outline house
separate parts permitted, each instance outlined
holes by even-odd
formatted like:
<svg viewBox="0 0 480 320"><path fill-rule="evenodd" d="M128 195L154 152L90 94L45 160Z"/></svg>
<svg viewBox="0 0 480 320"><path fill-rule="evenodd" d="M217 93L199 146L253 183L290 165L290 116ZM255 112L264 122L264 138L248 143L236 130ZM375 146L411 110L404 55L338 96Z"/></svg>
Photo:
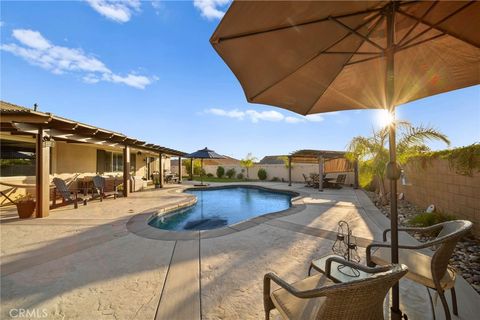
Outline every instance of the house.
<svg viewBox="0 0 480 320"><path fill-rule="evenodd" d="M52 177L60 177L74 187L97 174L112 177L123 185L123 195L128 196L129 192L141 190L154 173L159 174L162 185L164 172L170 170L170 157L180 158L186 154L180 151L139 140L120 133L90 125L48 113L0 101L0 116L1 122L0 141L1 151L0 190L11 197L17 193L28 192L34 195L37 200L37 217L47 216L49 211ZM2 196L0 204L8 204L7 200Z"/></svg>

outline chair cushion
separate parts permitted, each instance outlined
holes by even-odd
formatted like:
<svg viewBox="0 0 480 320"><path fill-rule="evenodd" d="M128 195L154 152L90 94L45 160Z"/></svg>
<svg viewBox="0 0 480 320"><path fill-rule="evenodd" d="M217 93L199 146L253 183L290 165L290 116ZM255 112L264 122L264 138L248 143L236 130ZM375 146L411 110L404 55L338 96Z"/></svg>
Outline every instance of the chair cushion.
<svg viewBox="0 0 480 320"><path fill-rule="evenodd" d="M271 293L271 299L282 317L286 319L315 319L317 312L325 301L326 297L322 297L310 299L302 299L296 297L283 288L279 288ZM306 290L333 285L335 283L323 275L319 274L304 279L291 285L300 290Z"/></svg>
<svg viewBox="0 0 480 320"><path fill-rule="evenodd" d="M431 271L431 261L432 257L430 256L414 250L404 249L399 249L399 262L408 266L408 272L405 277L430 288L435 288ZM378 265L387 265L391 263L390 252L391 254L391 248L378 248L372 255L371 260ZM455 282L455 272L452 268L447 268L447 271L440 281L441 287L445 290L452 288Z"/></svg>

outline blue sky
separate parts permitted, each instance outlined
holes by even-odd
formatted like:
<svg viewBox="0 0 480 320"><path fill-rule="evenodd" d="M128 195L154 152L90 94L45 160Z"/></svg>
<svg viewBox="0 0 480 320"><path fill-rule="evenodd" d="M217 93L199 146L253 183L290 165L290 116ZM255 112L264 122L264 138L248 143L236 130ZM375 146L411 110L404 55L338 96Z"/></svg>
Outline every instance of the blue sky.
<svg viewBox="0 0 480 320"><path fill-rule="evenodd" d="M240 158L251 152L258 158L271 154L285 154L301 148L343 150L353 136L368 135L376 125L376 110L348 111L305 118L282 109L247 103L240 85L227 67L210 46L209 39L228 4L226 0L214 0L199 2L171 2L167 1L141 2L135 0L113 4L104 0L91 0L87 2L1 2L1 99L20 105L29 106L38 103L40 110L124 133L142 140L189 152L208 146L220 153ZM480 141L480 87L476 86L413 102L397 108L398 116L415 124L431 125L448 135L454 146L461 146ZM445 148L441 143L431 143L433 149Z"/></svg>

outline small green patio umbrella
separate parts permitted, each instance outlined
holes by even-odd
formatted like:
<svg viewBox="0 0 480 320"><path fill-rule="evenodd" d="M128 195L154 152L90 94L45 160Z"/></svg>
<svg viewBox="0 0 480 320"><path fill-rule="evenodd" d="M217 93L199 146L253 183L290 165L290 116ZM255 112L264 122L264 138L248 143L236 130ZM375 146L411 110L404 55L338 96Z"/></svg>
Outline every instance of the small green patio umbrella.
<svg viewBox="0 0 480 320"><path fill-rule="evenodd" d="M190 154L186 155L186 158L197 159L201 159L201 167L202 169L200 174L201 178L201 184L197 186L206 186L203 182L203 160L206 159L224 159L225 157L217 153L216 152L205 147L204 149L197 150L197 151Z"/></svg>
<svg viewBox="0 0 480 320"><path fill-rule="evenodd" d="M212 45L233 72L241 84L248 101L280 107L303 115L342 110L376 108L390 110L393 120L396 106L422 98L480 83L480 2L473 1L234 1L210 39ZM391 122L389 130L389 143L390 161L387 168L387 176L390 180L392 263L398 263L397 181L400 175L400 169L396 160L395 121ZM397 285L393 287L392 302L392 318L402 317L399 307L399 290Z"/></svg>

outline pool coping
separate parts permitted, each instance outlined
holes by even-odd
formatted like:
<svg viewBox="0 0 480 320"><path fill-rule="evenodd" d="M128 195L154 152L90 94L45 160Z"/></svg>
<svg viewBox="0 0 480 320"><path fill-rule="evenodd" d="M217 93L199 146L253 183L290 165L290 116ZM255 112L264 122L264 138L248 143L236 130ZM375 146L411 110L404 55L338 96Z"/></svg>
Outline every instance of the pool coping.
<svg viewBox="0 0 480 320"><path fill-rule="evenodd" d="M303 193L289 190L269 188L262 186L238 184L221 186L192 187L172 190L168 193L181 193L187 198L175 204L156 207L145 210L129 219L126 225L128 231L138 236L149 239L169 241L186 240L192 240L214 238L231 234L245 230L262 224L267 221L301 212L307 207L304 203L294 203L305 196ZM247 219L237 223L225 227L207 230L183 231L173 231L156 228L149 225L148 222L153 215L165 215L175 210L193 205L198 201L195 196L184 193L184 191L191 190L213 190L229 188L235 188L240 187L265 190L268 191L289 194L293 196L291 200L292 206L285 210L273 212Z"/></svg>

